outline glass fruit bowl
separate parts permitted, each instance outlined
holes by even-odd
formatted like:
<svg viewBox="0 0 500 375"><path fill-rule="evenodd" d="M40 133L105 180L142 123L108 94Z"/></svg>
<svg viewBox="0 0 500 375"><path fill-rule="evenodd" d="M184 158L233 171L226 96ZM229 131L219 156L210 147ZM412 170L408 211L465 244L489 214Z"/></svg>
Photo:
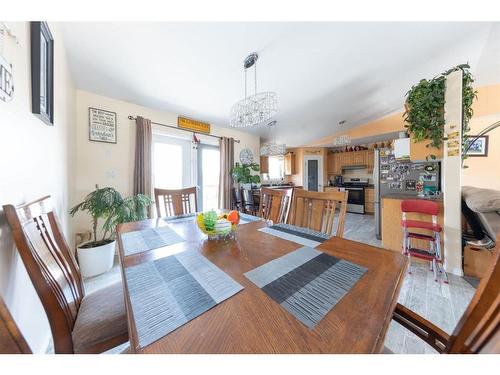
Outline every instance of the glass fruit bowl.
<svg viewBox="0 0 500 375"><path fill-rule="evenodd" d="M200 230L207 235L209 240L228 239L234 236L234 232L240 220L238 211L230 211L226 213L218 213L214 210L210 211L204 212L197 215L197 224Z"/></svg>

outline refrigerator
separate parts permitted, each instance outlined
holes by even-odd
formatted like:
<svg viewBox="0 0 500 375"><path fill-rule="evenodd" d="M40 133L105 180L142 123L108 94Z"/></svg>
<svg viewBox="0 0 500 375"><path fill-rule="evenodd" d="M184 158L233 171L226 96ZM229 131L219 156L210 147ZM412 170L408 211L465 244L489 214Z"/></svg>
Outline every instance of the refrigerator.
<svg viewBox="0 0 500 375"><path fill-rule="evenodd" d="M375 231L377 239L381 239L381 199L387 195L394 195L411 198L417 196L416 185L420 179L423 183L423 191L426 196L435 196L440 194L441 180L440 161L424 162L416 162L397 160L394 156L391 149L376 149L374 157L374 167L373 171L374 193Z"/></svg>

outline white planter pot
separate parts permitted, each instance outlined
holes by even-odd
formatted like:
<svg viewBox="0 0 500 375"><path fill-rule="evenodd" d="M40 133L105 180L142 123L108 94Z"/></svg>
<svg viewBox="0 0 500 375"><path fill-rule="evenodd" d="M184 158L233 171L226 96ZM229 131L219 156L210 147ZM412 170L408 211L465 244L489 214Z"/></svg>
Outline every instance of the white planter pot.
<svg viewBox="0 0 500 375"><path fill-rule="evenodd" d="M108 271L113 267L115 250L116 240L101 246L86 248L77 247L77 255L81 273L83 277L90 277L98 275ZM85 243L80 245L80 246L85 245Z"/></svg>

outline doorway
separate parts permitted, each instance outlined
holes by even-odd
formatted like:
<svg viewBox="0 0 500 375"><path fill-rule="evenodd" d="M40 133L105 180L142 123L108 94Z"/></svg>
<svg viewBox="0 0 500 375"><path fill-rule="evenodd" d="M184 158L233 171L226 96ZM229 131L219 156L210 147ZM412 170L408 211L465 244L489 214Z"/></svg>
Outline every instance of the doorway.
<svg viewBox="0 0 500 375"><path fill-rule="evenodd" d="M305 190L321 192L323 191L323 158L320 156L304 156L304 180L303 182Z"/></svg>

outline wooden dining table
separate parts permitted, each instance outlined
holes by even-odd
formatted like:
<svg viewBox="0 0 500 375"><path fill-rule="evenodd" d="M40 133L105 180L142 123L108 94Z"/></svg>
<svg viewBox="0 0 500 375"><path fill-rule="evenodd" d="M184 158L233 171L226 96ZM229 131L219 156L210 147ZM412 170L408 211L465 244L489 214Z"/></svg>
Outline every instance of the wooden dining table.
<svg viewBox="0 0 500 375"><path fill-rule="evenodd" d="M385 337L395 308L408 264L406 257L395 252L340 238L333 237L319 245L318 249L331 255L367 267L367 271L353 287L312 330L304 325L244 276L245 273L301 247L298 243L276 237L257 230L271 224L262 220L238 225L234 240L209 240L197 227L195 219L188 221L168 221L158 218L137 222L122 224L117 227L117 236L127 314L131 353L379 353L383 350ZM144 347L140 346L125 273L126 268L165 257L194 248L245 288L243 290L154 342ZM186 241L124 257L122 234L128 232L170 225Z"/></svg>

